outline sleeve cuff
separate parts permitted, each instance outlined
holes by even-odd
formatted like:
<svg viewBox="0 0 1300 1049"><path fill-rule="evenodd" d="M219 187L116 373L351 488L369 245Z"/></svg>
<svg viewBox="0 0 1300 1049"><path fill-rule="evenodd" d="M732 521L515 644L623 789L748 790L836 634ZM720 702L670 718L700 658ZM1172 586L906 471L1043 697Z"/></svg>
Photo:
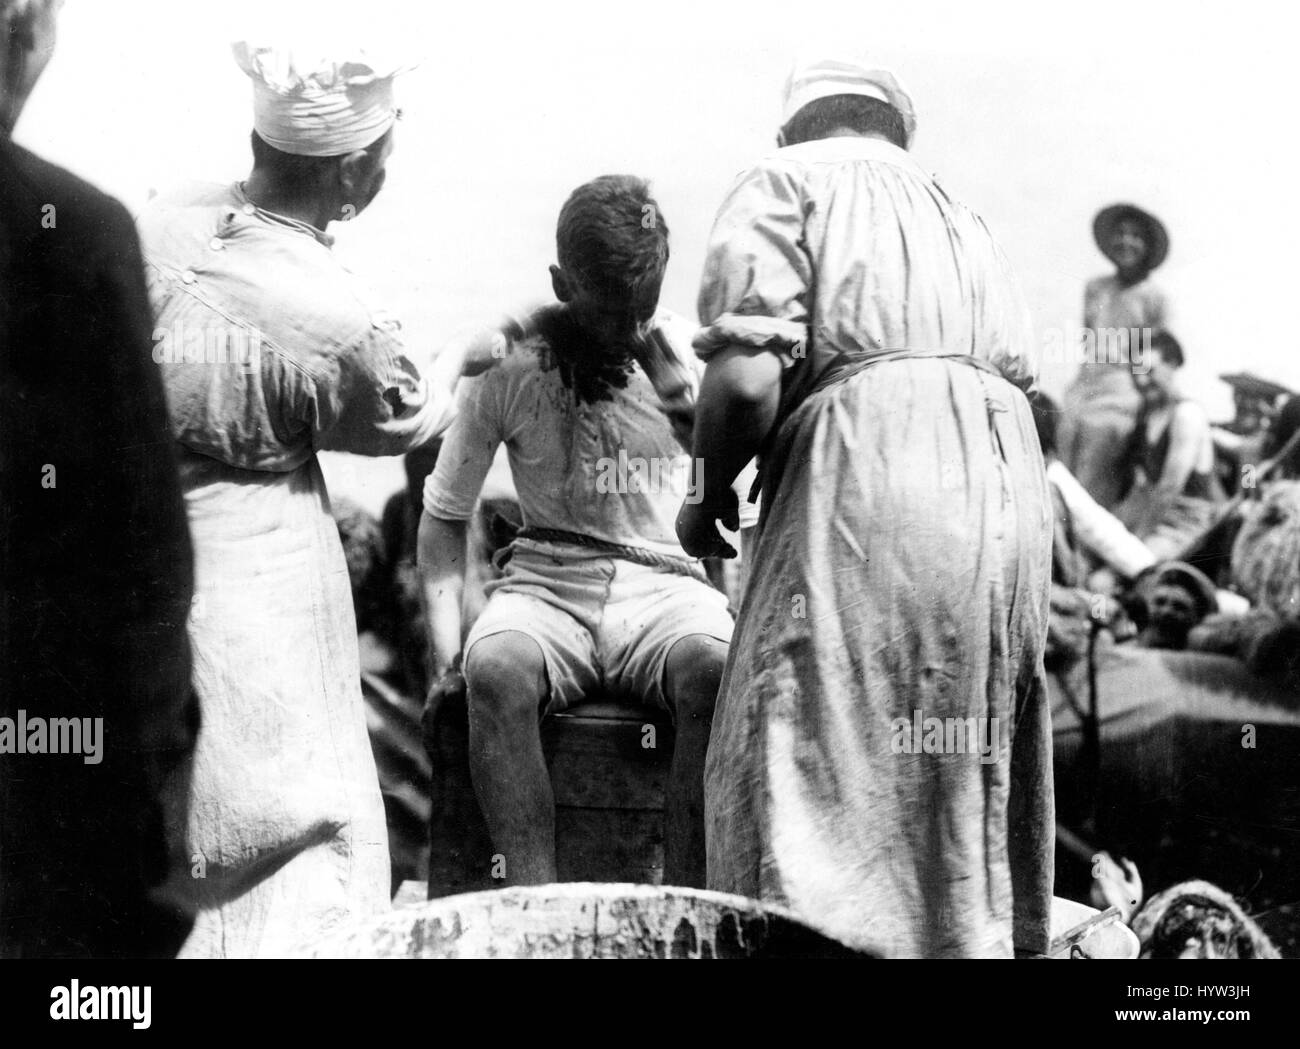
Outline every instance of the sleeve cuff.
<svg viewBox="0 0 1300 1049"><path fill-rule="evenodd" d="M806 324L767 316L747 316L735 314L724 314L698 332L693 341L693 346L698 357L706 362L717 353L729 346L738 346L775 353L779 356L793 358L797 351L806 346L808 335Z"/></svg>
<svg viewBox="0 0 1300 1049"><path fill-rule="evenodd" d="M426 477L423 490L422 504L424 512L439 519L453 521L468 521L473 515L473 506L463 510L447 500L443 491L435 485L437 470Z"/></svg>

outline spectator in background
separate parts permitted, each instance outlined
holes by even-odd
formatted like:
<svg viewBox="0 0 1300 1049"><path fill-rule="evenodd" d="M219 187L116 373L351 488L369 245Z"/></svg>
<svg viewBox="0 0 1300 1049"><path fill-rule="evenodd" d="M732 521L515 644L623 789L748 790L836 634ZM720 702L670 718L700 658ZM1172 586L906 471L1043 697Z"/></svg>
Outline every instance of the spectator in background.
<svg viewBox="0 0 1300 1049"><path fill-rule="evenodd" d="M185 627L192 594L192 559L160 377L150 357L152 324L138 242L130 217L117 201L12 143L11 130L54 48L59 0L0 0L0 521L0 957L117 957L174 955L190 931L191 917L159 903L153 891L185 858L173 855L164 833L163 794L185 794L198 720ZM23 714L29 719L102 719L99 763L87 763L88 755L14 752Z"/></svg>
<svg viewBox="0 0 1300 1049"><path fill-rule="evenodd" d="M1133 488L1116 514L1143 541L1159 561L1177 556L1213 522L1215 507L1224 500L1215 473L1214 449L1208 416L1201 405L1183 393L1180 379L1185 361L1182 347L1172 334L1165 332L1154 335L1147 369L1132 371L1132 383L1141 396L1141 406L1129 453L1136 470Z"/></svg>
<svg viewBox="0 0 1300 1049"><path fill-rule="evenodd" d="M1281 680L1293 694L1300 690L1300 436L1300 398L1292 397L1283 407L1269 432L1264 449L1265 462L1276 460L1276 467L1251 491L1259 497L1242 503L1235 513L1227 516L1188 557L1194 556L1198 564L1210 563L1230 586L1251 603L1248 614L1210 616L1194 629L1189 638L1189 647L1241 657L1257 675Z"/></svg>
<svg viewBox="0 0 1300 1049"><path fill-rule="evenodd" d="M1093 233L1099 249L1115 266L1115 273L1089 281L1084 292L1084 335L1093 342L1091 357L1085 356L1075 380L1066 392L1060 437L1061 459L1099 504L1113 511L1124 495L1130 479L1124 460L1128 442L1136 423L1140 401L1128 378L1139 355L1134 339L1146 340L1169 325L1169 311L1164 293L1149 276L1166 258L1170 242L1164 227L1153 215L1130 204L1115 204L1104 209L1094 218Z"/></svg>
<svg viewBox="0 0 1300 1049"><path fill-rule="evenodd" d="M1246 372L1219 375L1220 380L1232 387L1235 418L1212 428L1215 446L1219 479L1226 492L1233 492L1249 480L1249 470L1266 458L1270 432L1282 403L1291 392L1279 384Z"/></svg>
<svg viewBox="0 0 1300 1049"><path fill-rule="evenodd" d="M1051 615L1045 660L1048 671L1060 670L1077 661L1085 652L1094 614L1109 619L1117 608L1108 596L1123 581L1131 580L1156 563L1153 554L1117 518L1095 502L1059 459L1056 437L1059 409L1048 396L1036 390L1029 398L1045 460L1054 516ZM1093 564L1103 565L1096 573L1092 571Z"/></svg>

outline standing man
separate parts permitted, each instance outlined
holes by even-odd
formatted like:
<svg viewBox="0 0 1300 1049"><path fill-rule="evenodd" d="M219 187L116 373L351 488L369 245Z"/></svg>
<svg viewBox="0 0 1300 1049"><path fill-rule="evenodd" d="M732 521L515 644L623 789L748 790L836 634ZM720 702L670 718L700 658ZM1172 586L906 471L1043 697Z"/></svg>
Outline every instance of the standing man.
<svg viewBox="0 0 1300 1049"><path fill-rule="evenodd" d="M14 144L10 132L54 48L59 0L0 0L0 957L162 957L174 955L191 929L189 915L160 904L153 894L169 874L163 799L169 784L182 798L198 724L185 626L192 590L192 558L160 376L150 357L151 317L138 241L129 215L119 202Z"/></svg>
<svg viewBox="0 0 1300 1049"><path fill-rule="evenodd" d="M391 92L395 67L378 64L359 48L328 56L238 44L234 55L254 84L253 171L243 183L192 187L155 200L140 222L157 316L154 357L162 363L196 553L197 599L191 625L196 681L206 716L196 760L188 838L191 866L174 890L202 909L184 955L277 956L345 921L386 907L390 873L384 815L364 720L354 617L347 572L316 453L325 450L392 456L424 444L448 426L461 353L440 356L441 381L427 379L406 356L396 322L372 306L332 252L328 224L362 213L383 186L397 116Z"/></svg>
<svg viewBox="0 0 1300 1049"><path fill-rule="evenodd" d="M911 99L892 74L868 63L826 60L797 65L788 81L779 149L738 178L720 211L710 241L699 307L705 329L695 343L708 360L697 416L695 455L703 460L703 501L683 506L677 528L685 550L698 556L723 552L716 523L737 524L729 483L756 452L762 451L763 516L718 706L705 772L709 887L784 903L848 943L903 956L1011 956L1014 948L1041 952L1047 945L1053 859L1051 747L1043 668L1051 563L1050 503L1032 414L1023 392L1033 381L1026 316L1003 256L979 218L952 199L906 152L915 126Z"/></svg>

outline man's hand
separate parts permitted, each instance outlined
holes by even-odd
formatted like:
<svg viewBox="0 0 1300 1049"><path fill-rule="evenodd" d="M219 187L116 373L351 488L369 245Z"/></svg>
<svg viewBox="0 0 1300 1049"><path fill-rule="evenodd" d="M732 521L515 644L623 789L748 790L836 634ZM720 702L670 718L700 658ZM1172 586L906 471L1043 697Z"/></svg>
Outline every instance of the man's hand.
<svg viewBox="0 0 1300 1049"><path fill-rule="evenodd" d="M1118 863L1106 852L1099 852L1093 859L1093 881L1090 894L1091 903L1100 909L1116 906L1120 908L1125 922L1130 923L1143 899L1144 889L1138 869L1132 861L1122 857Z"/></svg>
<svg viewBox="0 0 1300 1049"><path fill-rule="evenodd" d="M732 532L739 531L738 502L735 492L728 487L716 499L695 503L683 503L676 522L676 529L679 541L686 552L695 557L713 557L734 558L738 553L722 536L718 528L718 523Z"/></svg>
<svg viewBox="0 0 1300 1049"><path fill-rule="evenodd" d="M433 741L435 733L434 729L436 718L443 704L448 701L464 700L466 692L466 683L460 668L458 657L453 666L435 676L426 696L422 718L423 733L426 741Z"/></svg>

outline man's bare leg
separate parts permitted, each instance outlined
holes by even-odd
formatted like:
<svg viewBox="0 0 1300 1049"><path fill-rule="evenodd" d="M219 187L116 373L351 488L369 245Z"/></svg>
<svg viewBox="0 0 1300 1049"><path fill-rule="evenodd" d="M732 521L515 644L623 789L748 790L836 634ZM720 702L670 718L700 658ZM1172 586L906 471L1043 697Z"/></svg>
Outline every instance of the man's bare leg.
<svg viewBox="0 0 1300 1049"><path fill-rule="evenodd" d="M676 713L676 739L665 800L665 851L664 884L704 888L706 879L705 858L703 773L715 702L729 647L725 643L704 635L691 635L678 641L669 652L665 674L665 689Z"/></svg>
<svg viewBox="0 0 1300 1049"><path fill-rule="evenodd" d="M540 742L539 712L547 687L544 658L536 642L524 634L514 631L492 635L476 642L469 654L465 671L469 714L469 752L472 780L495 850L505 860L504 881L512 885L556 882L554 797Z"/></svg>

